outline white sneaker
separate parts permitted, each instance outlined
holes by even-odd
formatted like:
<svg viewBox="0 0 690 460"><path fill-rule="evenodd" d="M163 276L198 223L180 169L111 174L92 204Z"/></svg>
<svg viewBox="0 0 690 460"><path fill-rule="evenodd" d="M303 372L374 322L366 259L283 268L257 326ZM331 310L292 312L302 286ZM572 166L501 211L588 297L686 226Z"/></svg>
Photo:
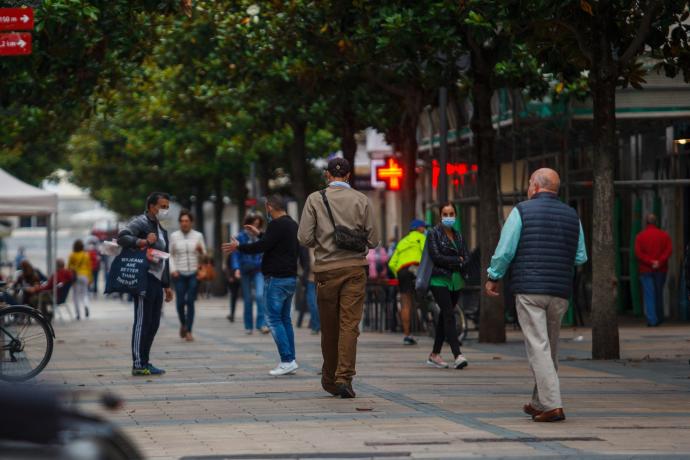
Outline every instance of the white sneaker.
<svg viewBox="0 0 690 460"><path fill-rule="evenodd" d="M465 357L461 354L456 357L454 364L454 368L457 369L461 369L465 368L468 364L468 362Z"/></svg>
<svg viewBox="0 0 690 460"><path fill-rule="evenodd" d="M275 376L280 376L290 374L294 374L299 367L295 360L285 363L281 362L277 367L269 372L270 375Z"/></svg>

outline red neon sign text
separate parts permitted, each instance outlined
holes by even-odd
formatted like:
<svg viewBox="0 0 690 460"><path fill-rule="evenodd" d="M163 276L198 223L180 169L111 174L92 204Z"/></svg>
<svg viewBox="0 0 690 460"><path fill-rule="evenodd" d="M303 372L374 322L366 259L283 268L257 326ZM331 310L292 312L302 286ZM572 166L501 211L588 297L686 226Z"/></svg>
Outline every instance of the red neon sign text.
<svg viewBox="0 0 690 460"><path fill-rule="evenodd" d="M455 186L464 185L465 175L469 172L475 173L479 170L477 164L470 165L467 163L448 163L446 166L446 172L447 176L460 176L453 178L453 183ZM437 188L440 174L440 166L438 160L433 160L432 165L432 186L435 190Z"/></svg>

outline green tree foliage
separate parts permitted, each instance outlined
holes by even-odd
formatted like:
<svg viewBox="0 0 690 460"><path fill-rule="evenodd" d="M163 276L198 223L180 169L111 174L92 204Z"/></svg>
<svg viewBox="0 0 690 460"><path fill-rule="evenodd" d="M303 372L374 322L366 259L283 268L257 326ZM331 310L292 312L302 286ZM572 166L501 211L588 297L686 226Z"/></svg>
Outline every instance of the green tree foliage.
<svg viewBox="0 0 690 460"><path fill-rule="evenodd" d="M688 41L688 5L686 1L660 0L629 1L619 0L592 2L585 0L529 2L530 8L542 21L532 23L531 32L533 46L547 70L561 76L565 82L577 81L586 70L589 88L593 103L593 150L594 166L592 262L593 291L592 308L593 338L592 351L594 359L617 359L620 355L615 299L611 294L615 281L615 254L612 213L614 205L614 163L618 153L618 135L616 131L616 88L620 86L641 87L646 69L642 62L654 63L654 70L663 72L671 78L681 73L686 81L690 81L690 45Z"/></svg>
<svg viewBox="0 0 690 460"><path fill-rule="evenodd" d="M176 8L177 2L158 0L129 1L79 0L47 0L40 3L35 12L35 30L33 34L33 55L0 58L0 73L2 77L0 88L0 166L30 182L37 183L64 163L64 144L73 130L90 110L89 102L91 93L99 86L107 86L122 76L147 54L152 17L162 14L168 14ZM0 6L16 6L11 2L3 2Z"/></svg>
<svg viewBox="0 0 690 460"><path fill-rule="evenodd" d="M475 138L474 147L478 164L479 194L483 202L479 215L480 249L482 267L487 267L499 238L498 163L495 148L495 134L491 100L496 91L502 88L518 88L517 93L524 90L531 96L541 96L547 88L540 64L527 47L520 25L520 19L531 21L537 16L527 16L522 1L468 0L460 3L461 21L461 36L470 54L471 66L466 75L466 84L470 89L473 105L473 115L471 126ZM480 342L505 342L503 299L483 296L481 301ZM487 273L482 269L482 286L487 280Z"/></svg>

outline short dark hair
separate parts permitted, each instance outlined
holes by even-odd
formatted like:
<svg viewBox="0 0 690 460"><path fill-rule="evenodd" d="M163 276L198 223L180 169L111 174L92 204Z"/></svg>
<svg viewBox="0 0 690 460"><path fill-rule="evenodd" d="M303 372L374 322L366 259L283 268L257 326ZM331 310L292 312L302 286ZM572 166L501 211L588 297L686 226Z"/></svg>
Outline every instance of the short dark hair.
<svg viewBox="0 0 690 460"><path fill-rule="evenodd" d="M194 220L194 218L190 210L186 209L182 209L179 214L178 218L178 222L185 216L186 216L190 219L189 220L193 222Z"/></svg>
<svg viewBox="0 0 690 460"><path fill-rule="evenodd" d="M273 194L266 198L266 203L276 210L281 211L286 211L286 202L285 198L281 195L277 194Z"/></svg>
<svg viewBox="0 0 690 460"><path fill-rule="evenodd" d="M163 199L170 200L170 196L168 193L162 192L153 192L147 197L146 202L146 208L147 210L152 206L156 205L160 199Z"/></svg>
<svg viewBox="0 0 690 460"><path fill-rule="evenodd" d="M259 226L263 226L264 220L263 216L261 214L257 213L250 213L245 216L245 217L243 221L243 225L249 225L253 224L254 221L259 220L260 222Z"/></svg>
<svg viewBox="0 0 690 460"><path fill-rule="evenodd" d="M84 250L84 245L82 240L81 239L77 239L73 244L73 252L79 252Z"/></svg>

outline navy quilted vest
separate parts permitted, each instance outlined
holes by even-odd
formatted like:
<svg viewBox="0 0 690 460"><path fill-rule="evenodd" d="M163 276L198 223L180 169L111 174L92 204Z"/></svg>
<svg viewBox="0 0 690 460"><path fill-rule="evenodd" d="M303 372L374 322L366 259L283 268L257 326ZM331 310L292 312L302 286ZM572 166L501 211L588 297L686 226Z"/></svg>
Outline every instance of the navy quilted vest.
<svg viewBox="0 0 690 460"><path fill-rule="evenodd" d="M541 192L531 199L516 205L522 219L522 230L516 253L511 265L511 289L514 294L544 294L568 299L572 295L574 264L578 245L580 226L579 219L575 210L571 207L561 202L556 194Z"/></svg>

